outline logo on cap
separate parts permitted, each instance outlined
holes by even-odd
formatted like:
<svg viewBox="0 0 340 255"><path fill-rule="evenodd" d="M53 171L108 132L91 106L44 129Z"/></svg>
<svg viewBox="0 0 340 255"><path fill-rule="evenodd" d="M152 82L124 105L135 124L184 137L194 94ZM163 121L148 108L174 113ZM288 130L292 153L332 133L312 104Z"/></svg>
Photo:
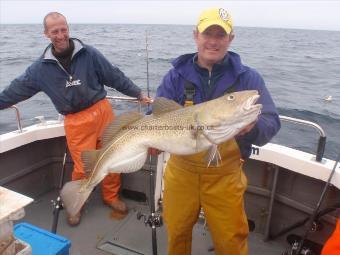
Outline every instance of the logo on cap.
<svg viewBox="0 0 340 255"><path fill-rule="evenodd" d="M219 15L222 20L227 21L229 17L229 15L226 10L225 10L222 8L220 8L219 11Z"/></svg>

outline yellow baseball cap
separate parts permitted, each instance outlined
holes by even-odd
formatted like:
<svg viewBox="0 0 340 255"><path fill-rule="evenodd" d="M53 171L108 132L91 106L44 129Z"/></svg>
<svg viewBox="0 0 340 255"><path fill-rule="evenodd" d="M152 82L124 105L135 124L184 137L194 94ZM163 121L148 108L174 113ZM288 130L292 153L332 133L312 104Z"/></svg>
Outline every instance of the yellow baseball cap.
<svg viewBox="0 0 340 255"><path fill-rule="evenodd" d="M224 9L222 8L212 8L204 11L203 11L199 17L197 25L198 31L201 33L205 31L208 27L213 25L217 25L223 28L227 34L231 34L229 33L231 32L233 27L231 15Z"/></svg>

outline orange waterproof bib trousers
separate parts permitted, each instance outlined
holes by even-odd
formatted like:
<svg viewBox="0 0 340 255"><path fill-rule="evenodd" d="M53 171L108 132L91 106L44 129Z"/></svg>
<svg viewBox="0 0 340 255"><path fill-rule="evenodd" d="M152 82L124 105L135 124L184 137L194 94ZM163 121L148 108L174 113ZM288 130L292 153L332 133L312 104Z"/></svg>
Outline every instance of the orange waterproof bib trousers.
<svg viewBox="0 0 340 255"><path fill-rule="evenodd" d="M188 156L181 156L171 155L166 168L164 177L165 181L164 200L164 219L167 227L168 239L168 255L191 255L192 233L193 226L197 221L201 206L203 209L208 227L213 239L215 251L217 255L248 255L247 239L248 233L248 225L244 207L243 195L246 189L247 181L242 169L242 163L238 146L233 138L231 140L219 145L219 151L223 160L218 167L207 167L207 163L204 159L206 152L196 154Z"/></svg>
<svg viewBox="0 0 340 255"><path fill-rule="evenodd" d="M101 144L100 140L103 132L107 125L113 121L114 115L111 104L105 99L99 101L90 107L82 111L72 114L66 115L64 122L66 138L70 153L74 162L74 168L72 174L72 180L78 180L86 177L81 159L81 152L87 150L92 150L100 148ZM103 199L105 203L110 203L118 199L118 194L120 187L120 174L110 174L106 176L102 182L102 189Z"/></svg>
<svg viewBox="0 0 340 255"><path fill-rule="evenodd" d="M324 246L322 250L321 255L340 255L340 217L337 221L335 229L331 236L327 241Z"/></svg>

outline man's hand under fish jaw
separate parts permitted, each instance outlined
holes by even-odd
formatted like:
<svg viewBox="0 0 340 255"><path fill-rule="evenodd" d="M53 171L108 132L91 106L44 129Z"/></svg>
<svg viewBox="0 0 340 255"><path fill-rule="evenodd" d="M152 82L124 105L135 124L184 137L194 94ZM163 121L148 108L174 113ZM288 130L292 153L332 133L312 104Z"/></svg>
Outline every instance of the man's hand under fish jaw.
<svg viewBox="0 0 340 255"><path fill-rule="evenodd" d="M153 99L150 97L144 95L140 95L138 98L138 99L141 103L143 105L147 105L153 103Z"/></svg>
<svg viewBox="0 0 340 255"><path fill-rule="evenodd" d="M250 132L251 129L255 126L256 122L256 121L253 122L243 128L237 135L238 136L242 136L249 132Z"/></svg>

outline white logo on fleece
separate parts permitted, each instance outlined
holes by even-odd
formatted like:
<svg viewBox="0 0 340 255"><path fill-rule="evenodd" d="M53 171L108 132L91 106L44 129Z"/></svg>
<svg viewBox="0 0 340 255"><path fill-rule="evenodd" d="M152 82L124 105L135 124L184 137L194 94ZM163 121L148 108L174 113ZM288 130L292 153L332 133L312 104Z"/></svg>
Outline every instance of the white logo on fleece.
<svg viewBox="0 0 340 255"><path fill-rule="evenodd" d="M76 86L81 85L81 80L75 80L71 81L66 81L66 87Z"/></svg>

